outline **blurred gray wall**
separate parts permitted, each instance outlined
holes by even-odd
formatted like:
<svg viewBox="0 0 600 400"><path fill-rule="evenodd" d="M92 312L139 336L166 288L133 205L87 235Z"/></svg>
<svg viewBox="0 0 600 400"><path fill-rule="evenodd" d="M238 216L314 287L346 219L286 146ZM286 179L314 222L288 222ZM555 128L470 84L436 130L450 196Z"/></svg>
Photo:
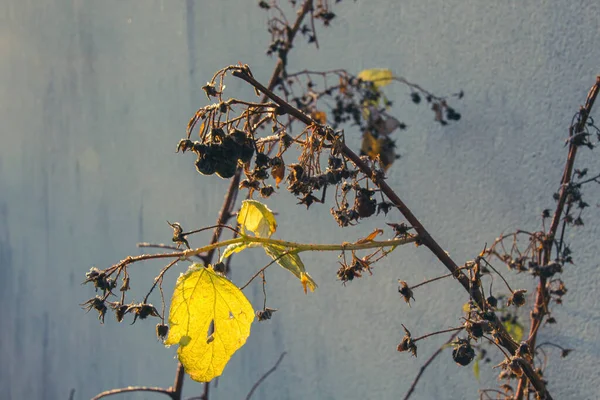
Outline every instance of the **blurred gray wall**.
<svg viewBox="0 0 600 400"><path fill-rule="evenodd" d="M0 399L65 399L74 387L77 399L86 399L103 390L128 385L172 385L176 363L174 349L165 349L154 337L154 321L141 321L133 326L117 325L112 316L101 326L93 313L85 314L78 305L94 295L91 287L80 285L91 265L106 268L129 254L137 254L136 241L169 242L171 232L164 220L179 221L190 228L213 224L227 183L216 177L202 177L194 171L193 158L173 154L190 115L207 102L200 88L218 68L241 61L249 64L258 80L267 80L275 62L264 55L269 38L265 28L266 16L253 1L5 0L0 1L0 307ZM465 90L466 96L458 106L464 119L444 128L435 123L426 107L411 104L406 87L392 86L387 93L395 102L394 113L410 127L398 135L399 159L390 172L390 183L458 263L473 257L499 234L514 228L539 229L541 209L551 206L565 155L563 144L568 125L600 70L600 4L596 1L345 1L335 8L338 17L329 28L319 28L320 51L299 42L289 58L296 69L346 68L353 73L370 67L389 67L397 74L440 94ZM296 279L276 266L267 273L269 306L280 309L272 321L254 325L248 344L234 356L210 399L243 399L254 382L272 365L283 350L289 352L278 369L257 391L256 399L389 399L403 396L422 362L446 339L441 336L420 344L418 360L395 351L404 323L416 335L457 325L465 293L453 282L436 283L416 293L417 302L409 309L397 295L397 278L416 283L446 271L424 248L402 247L375 267L374 274L344 286L334 279L338 261L334 254L307 254L303 260L321 287L305 297ZM554 350L546 375L555 398L593 399L600 383L598 236L597 188L587 190L589 223L574 232L575 265L563 274L569 291L564 305L552 307L559 324L543 327L541 338L577 350L562 361ZM329 242L353 241L383 223L383 217L342 231L329 216L329 207L316 205L307 212L282 190L281 196L268 204L279 213L280 238ZM447 352L427 372L413 399L477 398L477 388L495 385L491 364L482 366L481 383L475 381L471 367L457 368ZM241 283L267 261L259 250L234 259L233 281ZM162 264L151 263L132 266L134 294L139 302ZM583 150L580 163L597 172L600 167L593 153ZM263 302L259 284L247 292L257 309ZM186 380L185 395L201 394L202 385ZM516 286L531 288L532 278L510 276ZM245 93L241 82L227 82L228 94ZM347 131L350 146L359 147L358 132ZM164 286L168 292L179 272L173 271ZM193 244L201 246L209 237L199 237ZM163 398L146 394L136 398Z"/></svg>

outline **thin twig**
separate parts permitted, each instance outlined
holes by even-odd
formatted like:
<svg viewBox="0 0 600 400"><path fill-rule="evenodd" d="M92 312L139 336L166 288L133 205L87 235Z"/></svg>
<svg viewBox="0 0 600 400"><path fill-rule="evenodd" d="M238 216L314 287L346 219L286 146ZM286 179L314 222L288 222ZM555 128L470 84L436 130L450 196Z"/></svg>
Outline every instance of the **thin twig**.
<svg viewBox="0 0 600 400"><path fill-rule="evenodd" d="M411 341L416 342L429 337L440 334L445 333L456 331L458 333L464 329L463 325L462 327L451 328L444 330L433 332L414 339Z"/></svg>
<svg viewBox="0 0 600 400"><path fill-rule="evenodd" d="M286 355L286 352L283 352L273 367L264 374L253 386L246 397L246 400L250 399L254 392L258 387L269 375L275 371L285 355Z"/></svg>
<svg viewBox="0 0 600 400"><path fill-rule="evenodd" d="M131 392L137 392L135 391L144 392L152 392L157 393L164 394L170 397L174 400L176 399L170 389L166 389L157 387L135 386L130 386L130 387L108 390L101 393L92 398L91 400L98 400L105 397Z"/></svg>
<svg viewBox="0 0 600 400"><path fill-rule="evenodd" d="M436 350L432 355L420 368L419 372L415 378L410 388L404 398L404 400L408 400L414 391L418 382L423 374L427 368L441 352L445 349L447 345L453 341L460 332L461 331L455 331L445 343Z"/></svg>

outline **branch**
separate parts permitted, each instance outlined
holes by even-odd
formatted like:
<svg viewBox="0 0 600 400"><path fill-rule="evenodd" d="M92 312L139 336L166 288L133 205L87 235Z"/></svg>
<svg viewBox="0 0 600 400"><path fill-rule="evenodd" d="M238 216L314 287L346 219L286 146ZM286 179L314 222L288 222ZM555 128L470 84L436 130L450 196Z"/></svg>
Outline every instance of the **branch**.
<svg viewBox="0 0 600 400"><path fill-rule="evenodd" d="M275 371L285 355L286 355L286 352L283 352L273 367L269 370L255 383L246 397L246 400L249 400L257 388L269 375Z"/></svg>
<svg viewBox="0 0 600 400"><path fill-rule="evenodd" d="M557 205L553 216L552 221L544 242L542 265L547 265L550 261L554 241L563 212L568 193L568 188L571 182L575 160L578 148L576 144L571 141L569 145L569 149L567 158L563 172ZM528 341L530 348L534 348L538 330L547 311L548 304L550 300L546 289L547 279L540 275L536 296L534 308L531 313L531 322ZM585 106L580 109L578 122L569 128L569 136L571 137L584 132L587 121L600 89L600 76L597 76L595 84L588 93ZM519 381L514 399L522 400L526 386L527 379L523 376Z"/></svg>
<svg viewBox="0 0 600 400"><path fill-rule="evenodd" d="M142 392L151 392L164 394L170 397L174 400L179 398L174 397L174 393L170 389L166 389L157 387L135 386L130 386L130 387L108 390L97 395L90 400L97 400L106 397L119 394L138 391Z"/></svg>
<svg viewBox="0 0 600 400"><path fill-rule="evenodd" d="M382 179L355 153L343 143L340 145L342 154L355 164L357 168L375 184L392 202L418 234L419 242L427 247L450 272L455 274L456 278L482 311L486 309L485 300L478 290L471 294L468 276L459 273L459 267L433 238L412 212L386 182ZM308 126L327 128L319 124L315 120L289 104L246 73L241 67L233 70L232 75L245 81L265 94L285 111ZM498 335L499 343L512 354L516 353L518 345L512 338L497 316L493 315L491 322ZM543 386L542 382L532 368L524 369L526 375L533 371L531 378L537 381ZM540 393L550 400L552 398L544 386Z"/></svg>

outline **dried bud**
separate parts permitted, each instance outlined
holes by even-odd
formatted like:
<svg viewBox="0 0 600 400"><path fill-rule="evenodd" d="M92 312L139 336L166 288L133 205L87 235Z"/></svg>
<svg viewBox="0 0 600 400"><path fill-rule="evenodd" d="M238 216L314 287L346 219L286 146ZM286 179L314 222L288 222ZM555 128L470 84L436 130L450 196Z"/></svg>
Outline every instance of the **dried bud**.
<svg viewBox="0 0 600 400"><path fill-rule="evenodd" d="M271 319L272 315L277 309L268 308L268 307L263 310L260 310L256 312L256 315L259 321L263 321Z"/></svg>
<svg viewBox="0 0 600 400"><path fill-rule="evenodd" d="M168 333L169 327L165 324L160 323L156 325L156 332L157 338L164 341Z"/></svg>
<svg viewBox="0 0 600 400"><path fill-rule="evenodd" d="M128 305L119 304L114 307L116 319L117 319L117 322L122 322L123 318L129 307Z"/></svg>
<svg viewBox="0 0 600 400"><path fill-rule="evenodd" d="M484 324L490 326L486 323L488 322L481 321L473 322L467 321L465 324L465 328L468 334L473 338L477 339L482 337L484 333L485 328Z"/></svg>
<svg viewBox="0 0 600 400"><path fill-rule="evenodd" d="M402 352L406 351L410 351L413 355L415 357L417 357L417 348L416 344L412 340L410 332L402 325L405 331L405 335L402 340L402 341L397 347L397 351Z"/></svg>
<svg viewBox="0 0 600 400"><path fill-rule="evenodd" d="M497 306L498 301L497 298L491 295L486 299L488 305L492 308L498 307Z"/></svg>
<svg viewBox="0 0 600 400"><path fill-rule="evenodd" d="M398 290L400 294L401 294L405 301L410 307L410 301L412 298L413 302L415 300L413 294L413 292L405 281L399 280L398 281L399 285Z"/></svg>
<svg viewBox="0 0 600 400"><path fill-rule="evenodd" d="M525 303L525 296L526 290L522 289L518 290L515 290L509 298L507 302L507 306L513 304L517 307L522 307Z"/></svg>

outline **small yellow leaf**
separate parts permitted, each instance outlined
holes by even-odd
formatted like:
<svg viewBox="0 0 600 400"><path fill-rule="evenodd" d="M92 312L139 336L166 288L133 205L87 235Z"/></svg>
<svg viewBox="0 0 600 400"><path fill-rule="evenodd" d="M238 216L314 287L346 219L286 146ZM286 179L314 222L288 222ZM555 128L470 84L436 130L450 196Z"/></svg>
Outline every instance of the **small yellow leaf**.
<svg viewBox="0 0 600 400"><path fill-rule="evenodd" d="M314 120L321 124L326 124L327 122L327 120L326 113L322 111L316 110L314 111L313 111L311 115Z"/></svg>
<svg viewBox="0 0 600 400"><path fill-rule="evenodd" d="M242 233L246 234L246 231L253 232L255 236L268 238L274 233L277 227L274 215L267 207L267 206L255 200L244 200L241 208L238 214L237 220L241 227Z"/></svg>
<svg viewBox="0 0 600 400"><path fill-rule="evenodd" d="M177 281L171 302L169 320L170 329L165 344L170 345L178 344L178 358L192 379L201 382L207 382L220 375L231 357L246 342L255 315L252 306L241 291L226 278L199 264L193 264Z"/></svg>
<svg viewBox="0 0 600 400"><path fill-rule="evenodd" d="M361 147L361 154L367 155L370 159L375 160L379 158L385 171L389 169L396 158L394 141L387 136L383 136L376 138L368 131L363 134L363 141Z"/></svg>
<svg viewBox="0 0 600 400"><path fill-rule="evenodd" d="M361 71L358 75L358 78L364 81L369 81L373 82L376 88L379 88L387 85L391 83L393 79L393 74L391 70L387 69L375 68Z"/></svg>
<svg viewBox="0 0 600 400"><path fill-rule="evenodd" d="M279 189L279 185L283 180L285 176L286 167L284 163L283 162L279 164L277 164L272 166L271 170L271 174L275 179L277 189L278 187Z"/></svg>
<svg viewBox="0 0 600 400"><path fill-rule="evenodd" d="M204 132L205 128L205 121L203 120L200 126L198 133L200 138L202 139L202 136Z"/></svg>
<svg viewBox="0 0 600 400"><path fill-rule="evenodd" d="M473 372L475 377L479 382L480 378L480 371L479 358L476 358L473 365Z"/></svg>
<svg viewBox="0 0 600 400"><path fill-rule="evenodd" d="M379 235L383 233L383 230L379 229L375 229L373 232L366 237L358 240L356 243L359 244L371 242Z"/></svg>
<svg viewBox="0 0 600 400"><path fill-rule="evenodd" d="M515 323L509 320L504 322L503 323L503 324L507 331L517 343L521 342L523 338L524 334L524 327L519 323L515 321Z"/></svg>
<svg viewBox="0 0 600 400"><path fill-rule="evenodd" d="M317 285L310 275L305 272L305 267L298 254L294 253L285 254L290 249L281 246L270 244L265 244L264 247L266 253L282 267L290 272L300 279L306 294L306 289L307 285L313 292L317 287Z"/></svg>
<svg viewBox="0 0 600 400"><path fill-rule="evenodd" d="M221 262L225 259L233 254L238 253L250 247L258 247L259 245L258 243L254 243L242 242L240 243L236 243L228 245L223 252L220 258L220 262Z"/></svg>
<svg viewBox="0 0 600 400"><path fill-rule="evenodd" d="M469 302L467 302L463 304L462 309L463 312L467 313L471 311L471 303Z"/></svg>

